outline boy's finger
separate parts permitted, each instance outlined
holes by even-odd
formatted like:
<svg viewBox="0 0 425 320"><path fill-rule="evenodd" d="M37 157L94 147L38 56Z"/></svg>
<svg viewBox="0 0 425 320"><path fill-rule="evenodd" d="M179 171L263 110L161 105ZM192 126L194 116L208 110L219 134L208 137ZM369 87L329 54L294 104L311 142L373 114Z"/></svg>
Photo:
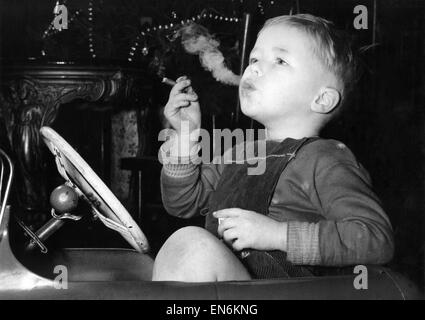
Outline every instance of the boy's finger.
<svg viewBox="0 0 425 320"><path fill-rule="evenodd" d="M232 242L232 246L235 251L240 251L244 249L245 249L245 247L242 241L238 238L236 240Z"/></svg>
<svg viewBox="0 0 425 320"><path fill-rule="evenodd" d="M170 97L177 94L181 92L186 88L190 86L191 82L190 80L182 80L184 81L177 82L176 85L174 85L170 92Z"/></svg>
<svg viewBox="0 0 425 320"><path fill-rule="evenodd" d="M234 240L236 240L238 237L237 231L233 229L229 229L224 231L222 236L224 240L230 244L232 244Z"/></svg>
<svg viewBox="0 0 425 320"><path fill-rule="evenodd" d="M178 102L174 102L172 105L168 104L165 106L164 110L164 114L166 117L169 116L173 116L178 113L180 108L184 107L188 107L190 104L190 102L186 100L182 100Z"/></svg>
<svg viewBox="0 0 425 320"><path fill-rule="evenodd" d="M187 76L183 75L185 76L181 76L175 80L177 81L175 82L179 82L187 79Z"/></svg>
<svg viewBox="0 0 425 320"><path fill-rule="evenodd" d="M189 86L186 91L188 92L186 93L192 94L196 94L194 90L191 86Z"/></svg>
<svg viewBox="0 0 425 320"><path fill-rule="evenodd" d="M180 93L176 95L173 97L174 101L186 100L192 101L196 101L198 100L198 96L195 94Z"/></svg>
<svg viewBox="0 0 425 320"><path fill-rule="evenodd" d="M237 226L237 219L230 217L226 218L220 218L220 227L224 228L225 229L233 228Z"/></svg>
<svg viewBox="0 0 425 320"><path fill-rule="evenodd" d="M237 226L236 219L230 218L220 218L219 221L219 225L217 231L220 236L222 236L223 232L229 229L235 228Z"/></svg>
<svg viewBox="0 0 425 320"><path fill-rule="evenodd" d="M217 218L222 218L237 217L240 215L241 211L241 209L237 208L225 208L227 209L218 210L213 213L213 216Z"/></svg>
<svg viewBox="0 0 425 320"><path fill-rule="evenodd" d="M191 103L187 100L180 100L182 101L175 102L174 107L175 109L179 109L183 107L188 107L190 104Z"/></svg>

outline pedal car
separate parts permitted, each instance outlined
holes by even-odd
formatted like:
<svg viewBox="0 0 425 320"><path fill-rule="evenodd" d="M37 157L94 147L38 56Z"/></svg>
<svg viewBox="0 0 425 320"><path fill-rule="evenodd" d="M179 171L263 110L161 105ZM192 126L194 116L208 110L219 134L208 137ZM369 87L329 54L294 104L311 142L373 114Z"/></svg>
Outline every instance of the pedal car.
<svg viewBox="0 0 425 320"><path fill-rule="evenodd" d="M1 167L0 212L0 299L206 299L224 300L232 299L417 299L422 297L415 285L399 274L383 267L375 266L366 266L367 273L365 282L360 288L355 285L357 275L351 268L344 274L300 278L198 283L168 282L151 282L153 258L150 254L148 241L142 231L123 206L101 180L71 146L50 127L42 127L41 136L54 156L59 172L65 180L66 188L77 193L79 200L89 203L88 207L106 226L120 233L133 249L109 248L111 249L67 248L50 251L44 254L31 250L38 246L43 250L43 238L55 231L64 219L79 219L68 212L68 208L52 209L52 219L38 231L34 232L23 226L32 239L29 243L23 259L18 259L11 249L9 238L9 228L13 215L13 208L7 205L13 177L13 165L6 153L0 150ZM67 196L74 198L69 192Z"/></svg>

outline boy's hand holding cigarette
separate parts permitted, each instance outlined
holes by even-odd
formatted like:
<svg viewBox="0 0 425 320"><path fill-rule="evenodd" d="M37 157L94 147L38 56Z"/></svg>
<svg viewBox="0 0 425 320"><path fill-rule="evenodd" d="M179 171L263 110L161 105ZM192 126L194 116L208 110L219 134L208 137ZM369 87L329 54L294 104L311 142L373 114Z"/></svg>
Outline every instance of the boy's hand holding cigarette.
<svg viewBox="0 0 425 320"><path fill-rule="evenodd" d="M197 95L191 86L191 80L184 76L177 79L176 83L170 91L169 99L164 109L164 115L171 125L176 131L180 140L178 154L180 156L188 156L193 147L196 143L201 123L201 114L200 107Z"/></svg>

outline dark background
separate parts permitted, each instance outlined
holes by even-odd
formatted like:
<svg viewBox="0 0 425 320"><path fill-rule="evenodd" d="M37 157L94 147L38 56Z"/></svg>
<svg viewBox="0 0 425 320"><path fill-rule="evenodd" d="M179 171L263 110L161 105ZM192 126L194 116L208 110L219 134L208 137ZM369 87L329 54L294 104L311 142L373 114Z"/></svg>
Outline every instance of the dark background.
<svg viewBox="0 0 425 320"><path fill-rule="evenodd" d="M80 21L70 25L68 31L43 39L42 35L53 18L54 1L2 0L0 4L0 54L3 62L31 57L43 60L78 60L90 63L114 63L134 67L151 74L150 64L154 58L162 59L169 77L174 78L182 74L190 75L201 98L204 127L211 128L211 118L215 115L217 127L228 127L237 102L237 89L216 83L201 67L197 57L186 54L178 44L167 41L167 33L153 32L141 42L149 50L146 56L138 50L130 63L128 59L130 49L139 33L144 27L142 17L150 17L154 26L188 18L208 9L226 16L242 17L244 12L250 12L253 16L248 45L252 46L257 31L267 18L292 12L311 13L332 20L340 27L351 33L357 48L370 45L375 37L375 45L362 54L364 70L358 89L346 114L326 129L322 136L336 138L346 143L353 151L370 173L377 193L380 197L393 225L396 238L396 255L391 267L421 282L424 274L424 177L425 134L424 119L424 52L425 46L424 1L397 1L393 0L363 1L310 0L290 1L261 1L263 10L257 1L123 1L93 1L96 14L95 37L96 58L93 59L88 49L87 23L87 1L66 1L70 14L80 8L82 13ZM243 30L242 23L234 24L204 20L203 24L221 41L221 48L226 58L226 63L235 73L239 73L241 39ZM155 133L161 129L158 109L166 103L169 89L152 80L153 94L150 106L153 110L149 127L151 139L145 149L145 155L156 155L158 146ZM163 232L158 238L161 242L174 227L182 226L181 222L161 216L148 226L156 232ZM368 30L354 30L353 25L354 16L353 9L358 4L366 5L369 11ZM242 116L239 127L248 127L251 123ZM157 174L150 178L157 182L159 178ZM142 229L148 228L142 224Z"/></svg>

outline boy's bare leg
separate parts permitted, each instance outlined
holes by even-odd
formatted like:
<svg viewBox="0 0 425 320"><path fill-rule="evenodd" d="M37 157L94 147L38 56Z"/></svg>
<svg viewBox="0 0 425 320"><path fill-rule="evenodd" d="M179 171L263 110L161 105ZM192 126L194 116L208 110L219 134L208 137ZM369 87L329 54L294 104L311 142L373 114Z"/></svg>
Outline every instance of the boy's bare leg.
<svg viewBox="0 0 425 320"><path fill-rule="evenodd" d="M213 235L205 229L197 227L185 227L177 231L169 237L160 250L155 260L153 271L153 281L174 281L199 282L237 280L247 280L251 278L248 272L242 264L229 248Z"/></svg>

